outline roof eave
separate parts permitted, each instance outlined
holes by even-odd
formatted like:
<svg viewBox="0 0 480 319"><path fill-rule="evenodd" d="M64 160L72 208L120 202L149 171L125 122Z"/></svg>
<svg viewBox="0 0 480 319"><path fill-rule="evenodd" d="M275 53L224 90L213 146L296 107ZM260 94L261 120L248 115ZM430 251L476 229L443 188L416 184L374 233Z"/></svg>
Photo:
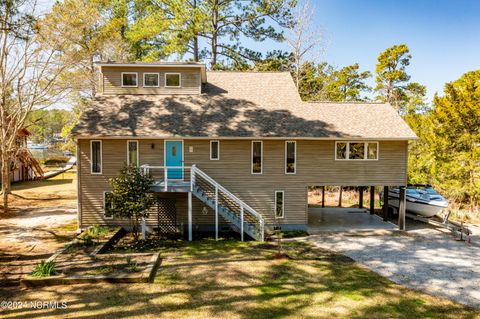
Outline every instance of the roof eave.
<svg viewBox="0 0 480 319"><path fill-rule="evenodd" d="M417 140L418 137L378 137L303 137L287 136L275 137L253 136L188 136L171 135L143 136L126 135L118 136L99 135L91 134L93 135L80 134L76 135L72 134L71 136L76 139L90 139L94 138L105 139L170 139L174 138L179 139L227 139L250 140L254 139L273 140L295 139L296 140L314 140L337 141L404 141Z"/></svg>

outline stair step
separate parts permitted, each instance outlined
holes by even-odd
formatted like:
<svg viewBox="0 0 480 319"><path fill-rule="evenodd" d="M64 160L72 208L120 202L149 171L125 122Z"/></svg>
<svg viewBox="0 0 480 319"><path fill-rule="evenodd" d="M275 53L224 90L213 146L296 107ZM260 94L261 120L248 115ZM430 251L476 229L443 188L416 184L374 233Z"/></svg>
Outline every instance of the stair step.
<svg viewBox="0 0 480 319"><path fill-rule="evenodd" d="M220 194L219 199L218 209L219 215L231 223L230 226L234 231L240 232L241 228L240 208L236 201L233 200L222 194ZM203 188L198 184L194 186L192 193L204 203L210 207L210 208L215 209L215 193L207 190ZM250 218L249 214L245 214L244 217L244 226L243 224L244 233L255 239L261 239L261 232L257 229L256 225L252 224L252 221L255 222L255 218Z"/></svg>

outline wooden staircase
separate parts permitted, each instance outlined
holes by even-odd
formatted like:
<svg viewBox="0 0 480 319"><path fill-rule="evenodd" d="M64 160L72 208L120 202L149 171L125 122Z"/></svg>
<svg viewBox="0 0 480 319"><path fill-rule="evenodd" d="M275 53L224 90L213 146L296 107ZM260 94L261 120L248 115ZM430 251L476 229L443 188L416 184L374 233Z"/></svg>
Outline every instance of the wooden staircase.
<svg viewBox="0 0 480 319"><path fill-rule="evenodd" d="M168 167L164 166L152 166L147 164L141 166L143 174L147 174L157 181L151 186L152 192L190 192L202 202L215 211L215 225L216 233L215 237L218 238L219 218L221 216L233 230L239 232L243 241L245 234L256 240L264 241L264 219L258 212L236 196L195 165L189 166ZM182 169L182 180L170 180L167 173L172 170L178 170Z"/></svg>
<svg viewBox="0 0 480 319"><path fill-rule="evenodd" d="M33 171L34 175L35 175L35 179L43 179L44 177L44 172L37 160L36 160L28 149L24 148L20 148L17 153L17 157L20 162L26 167Z"/></svg>
<svg viewBox="0 0 480 319"><path fill-rule="evenodd" d="M191 175L192 192L197 198L215 211L227 221L232 229L240 233L243 241L243 234L245 233L255 240L264 241L264 220L262 216L252 208L229 191L200 169L193 165Z"/></svg>

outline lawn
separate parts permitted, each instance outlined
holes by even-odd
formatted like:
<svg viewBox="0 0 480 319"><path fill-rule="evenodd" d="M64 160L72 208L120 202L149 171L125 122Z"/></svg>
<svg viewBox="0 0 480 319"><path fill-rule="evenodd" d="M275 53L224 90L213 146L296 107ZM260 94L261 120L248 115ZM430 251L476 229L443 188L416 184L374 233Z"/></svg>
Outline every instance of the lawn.
<svg viewBox="0 0 480 319"><path fill-rule="evenodd" d="M12 193L9 197L11 207L38 207L59 206L72 205L76 204L77 195L76 184L77 182L75 170L70 170L66 172L50 179L15 183L12 186Z"/></svg>
<svg viewBox="0 0 480 319"><path fill-rule="evenodd" d="M276 252L276 247L270 243L201 240L193 243L177 242L164 242L160 248L163 258L154 283L150 284L100 284L57 286L32 289L4 288L0 299L26 301L66 301L67 309L43 309L39 310L23 309L10 310L2 313L3 318L210 318L426 318L476 318L480 315L477 311L444 299L431 296L400 286L356 264L349 258L326 251L315 249L304 243L293 242L284 245L289 258L277 259L271 258Z"/></svg>

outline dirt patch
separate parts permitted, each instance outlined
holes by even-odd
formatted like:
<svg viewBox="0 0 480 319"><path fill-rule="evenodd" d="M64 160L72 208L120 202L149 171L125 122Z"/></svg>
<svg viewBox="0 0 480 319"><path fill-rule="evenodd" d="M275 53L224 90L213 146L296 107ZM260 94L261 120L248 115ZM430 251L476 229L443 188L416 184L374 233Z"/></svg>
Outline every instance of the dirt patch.
<svg viewBox="0 0 480 319"><path fill-rule="evenodd" d="M109 275L113 276L118 275L125 275L143 272L148 266L151 258L151 254L99 254L94 256L90 255L93 249L82 247L77 247L74 249L68 250L55 259L56 268L59 275L70 276L90 276Z"/></svg>
<svg viewBox="0 0 480 319"><path fill-rule="evenodd" d="M35 208L23 209L18 210L8 218L3 218L0 227L0 286L11 285L16 285L23 276L31 273L34 268L41 260L45 260L55 251L74 238L76 234L77 223L76 218L76 209L71 207L52 207Z"/></svg>
<svg viewBox="0 0 480 319"><path fill-rule="evenodd" d="M77 197L77 189L76 191L77 181L75 171L68 171L53 178L45 180L32 181L16 183L12 184L12 193L9 197L9 206L13 209L11 213L15 214L16 209L20 208L63 206L75 205Z"/></svg>

